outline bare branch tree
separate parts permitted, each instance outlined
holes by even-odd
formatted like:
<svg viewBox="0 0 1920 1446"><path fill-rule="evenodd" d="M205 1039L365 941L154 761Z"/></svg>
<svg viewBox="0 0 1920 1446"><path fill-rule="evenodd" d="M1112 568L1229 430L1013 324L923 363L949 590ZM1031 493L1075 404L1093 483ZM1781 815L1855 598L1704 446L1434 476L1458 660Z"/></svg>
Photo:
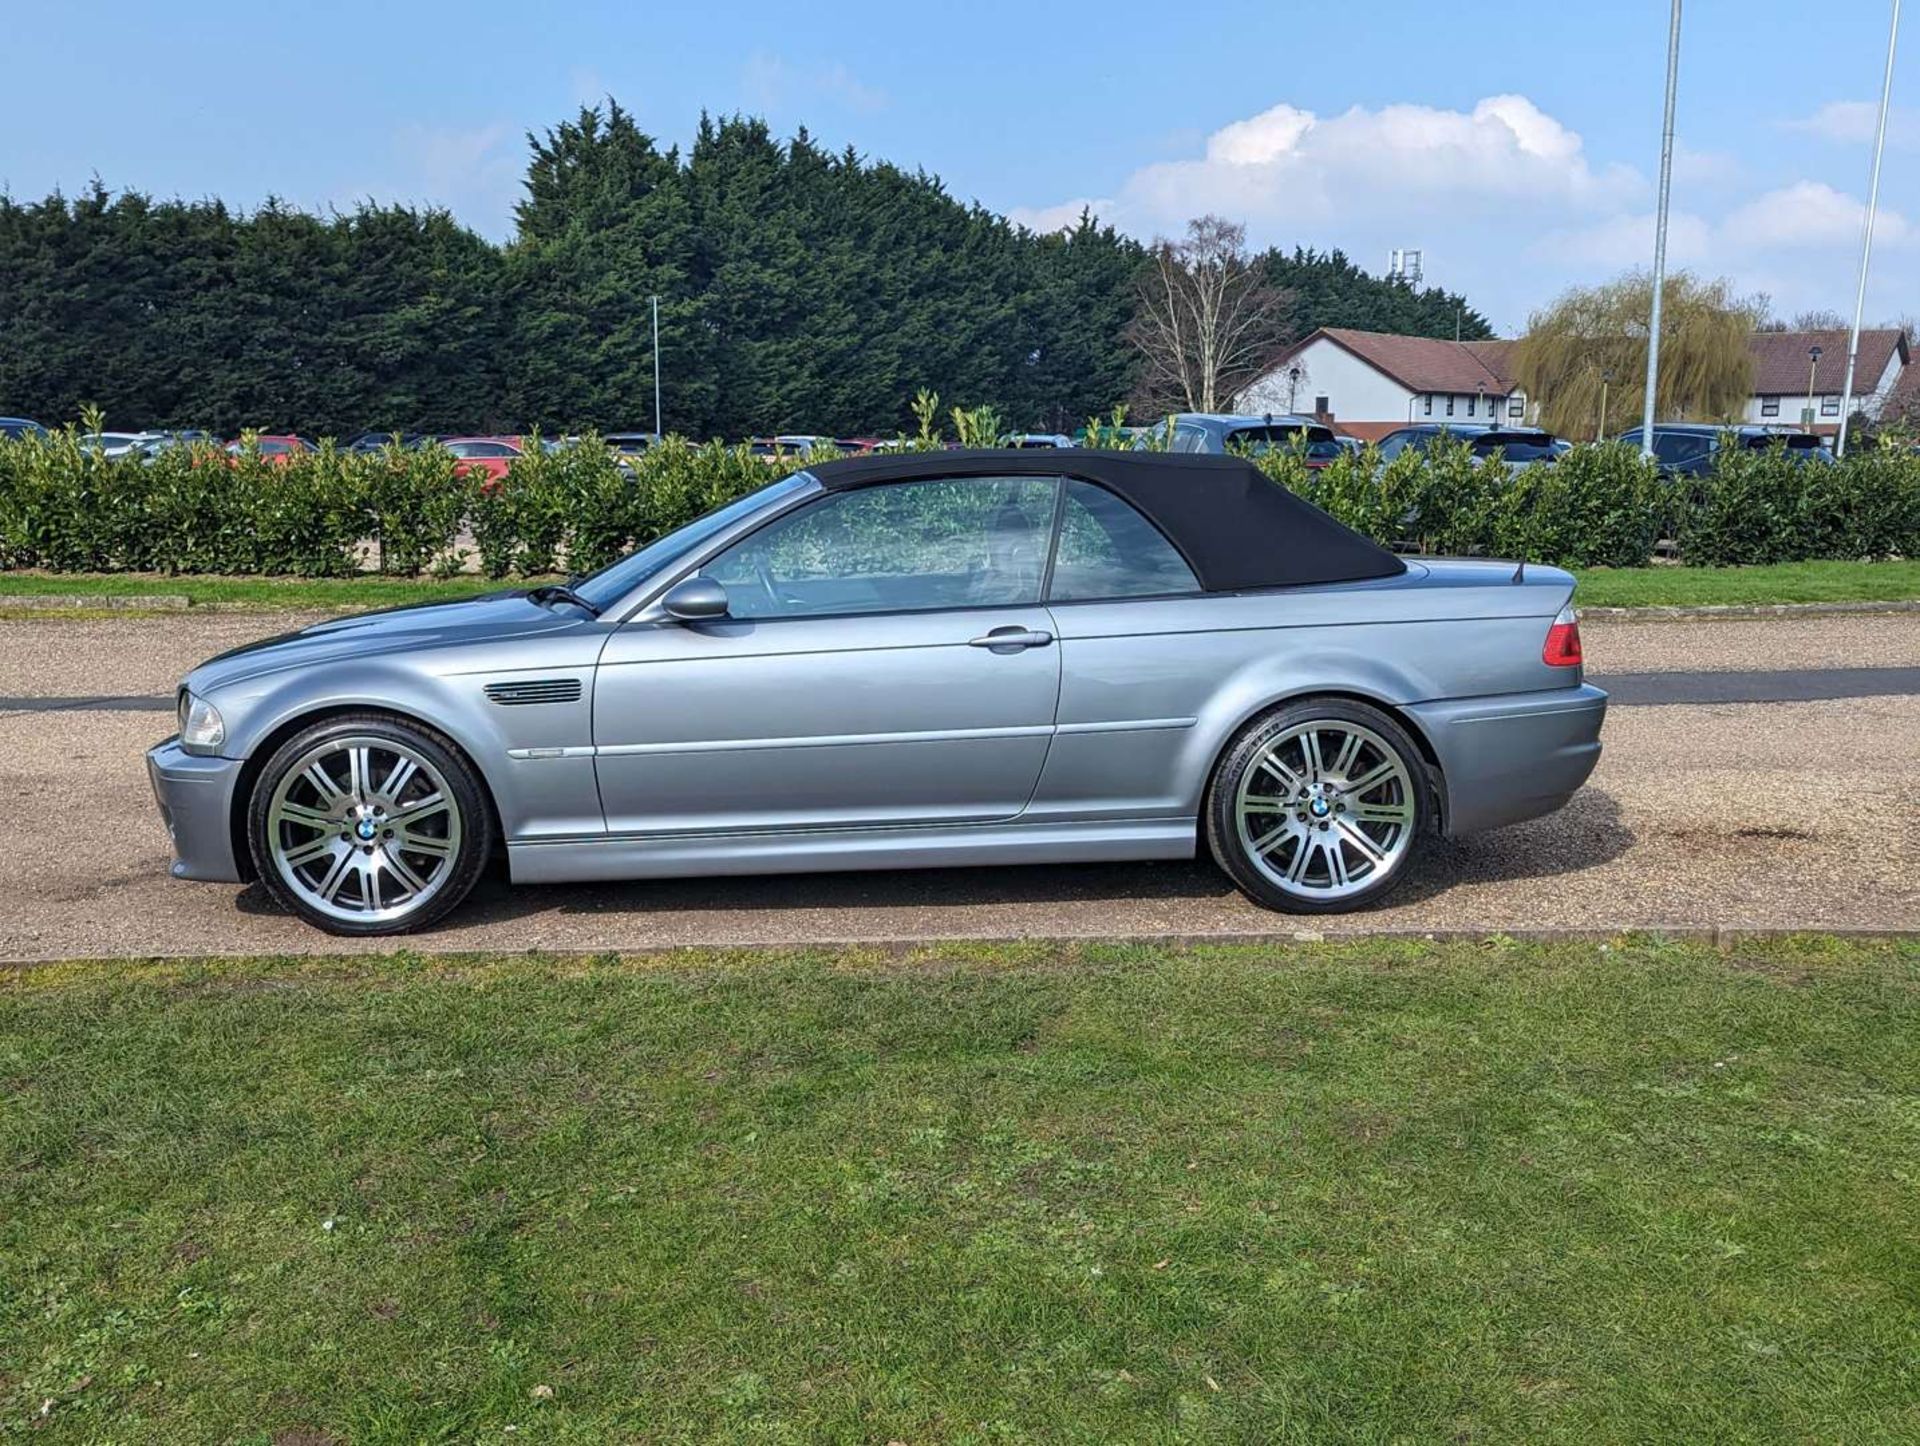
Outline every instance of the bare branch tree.
<svg viewBox="0 0 1920 1446"><path fill-rule="evenodd" d="M1189 223L1184 241L1156 240L1138 286L1136 313L1125 334L1146 360L1138 391L1141 402L1203 412L1218 411L1267 368L1285 342L1291 294L1268 283L1261 268L1246 253L1244 227L1209 214Z"/></svg>

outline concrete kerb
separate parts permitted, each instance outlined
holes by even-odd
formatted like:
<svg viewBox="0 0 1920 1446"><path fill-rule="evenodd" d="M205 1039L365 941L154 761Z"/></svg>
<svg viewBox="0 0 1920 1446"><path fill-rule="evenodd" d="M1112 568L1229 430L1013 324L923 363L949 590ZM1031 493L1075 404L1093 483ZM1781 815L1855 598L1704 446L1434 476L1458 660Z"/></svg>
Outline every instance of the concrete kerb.
<svg viewBox="0 0 1920 1446"><path fill-rule="evenodd" d="M1592 607L1577 605L1577 610L1582 620L1634 622L1665 621L1784 619L1835 616L1891 614L1920 612L1920 600L1671 606L1621 607Z"/></svg>
<svg viewBox="0 0 1920 1446"><path fill-rule="evenodd" d="M347 960L395 958L463 960L512 957L669 959L692 954L748 955L852 950L887 956L904 956L932 948L951 950L979 944L1025 943L1046 946L1191 950L1215 947L1291 947L1350 944L1369 941L1498 944L1502 942L1620 944L1653 941L1705 944L1724 953L1743 943L1798 938L1834 938L1858 941L1920 941L1920 928L1841 926L1818 928L1774 928L1716 924L1610 928L1426 929L1224 931L1216 933L1097 935L993 934L954 936L845 937L787 941L669 945L651 949L572 947L532 950L406 948L390 951L332 954L324 950L286 958L338 958ZM198 951L170 951L161 953L22 956L0 959L0 970L18 970L62 964L166 963L248 956Z"/></svg>

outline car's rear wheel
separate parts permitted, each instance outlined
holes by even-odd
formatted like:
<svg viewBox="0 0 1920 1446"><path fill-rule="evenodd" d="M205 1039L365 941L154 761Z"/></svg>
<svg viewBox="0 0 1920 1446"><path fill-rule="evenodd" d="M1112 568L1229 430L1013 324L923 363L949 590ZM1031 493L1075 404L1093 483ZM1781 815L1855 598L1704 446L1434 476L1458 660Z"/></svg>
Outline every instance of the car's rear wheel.
<svg viewBox="0 0 1920 1446"><path fill-rule="evenodd" d="M300 732L276 750L258 776L249 804L248 841L256 872L275 899L305 920L335 934L364 936L406 932L428 926L461 902L479 878L492 845L492 818L479 782L470 767L446 741L424 728L377 714L332 718Z"/></svg>
<svg viewBox="0 0 1920 1446"><path fill-rule="evenodd" d="M1281 707L1252 724L1231 746L1216 772L1207 803L1207 836L1214 857L1248 897L1267 907L1290 912L1343 912L1376 903L1399 882L1428 819L1430 791L1420 753L1404 728L1380 710L1343 699L1307 699Z"/></svg>

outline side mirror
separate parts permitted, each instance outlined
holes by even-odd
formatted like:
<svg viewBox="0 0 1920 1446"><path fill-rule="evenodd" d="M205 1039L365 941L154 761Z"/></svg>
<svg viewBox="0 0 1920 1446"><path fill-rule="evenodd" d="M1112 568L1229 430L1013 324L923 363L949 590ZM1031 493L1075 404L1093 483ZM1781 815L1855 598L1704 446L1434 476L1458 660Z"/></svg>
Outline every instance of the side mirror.
<svg viewBox="0 0 1920 1446"><path fill-rule="evenodd" d="M724 585L710 578L695 576L684 579L668 590L661 600L661 605L667 616L684 621L704 621L725 617L729 609L729 599Z"/></svg>

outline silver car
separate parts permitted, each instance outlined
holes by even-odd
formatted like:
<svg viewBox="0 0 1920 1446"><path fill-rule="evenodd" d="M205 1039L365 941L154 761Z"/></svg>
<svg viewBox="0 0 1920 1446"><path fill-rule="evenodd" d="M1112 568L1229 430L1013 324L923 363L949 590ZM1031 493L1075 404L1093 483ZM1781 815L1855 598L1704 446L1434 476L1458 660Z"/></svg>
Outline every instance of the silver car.
<svg viewBox="0 0 1920 1446"><path fill-rule="evenodd" d="M494 859L524 883L790 871L1187 858L1204 846L1256 902L1304 913L1356 909L1391 891L1425 836L1489 829L1559 808L1596 764L1606 694L1584 683L1568 573L1493 561L1403 560L1339 525L1238 458L1155 453L1003 450L866 457L821 464L765 487L572 584L327 622L215 658L189 674L179 694L179 732L149 753L150 775L184 880L258 880L281 904L321 928L348 935L420 929L456 906Z"/></svg>

